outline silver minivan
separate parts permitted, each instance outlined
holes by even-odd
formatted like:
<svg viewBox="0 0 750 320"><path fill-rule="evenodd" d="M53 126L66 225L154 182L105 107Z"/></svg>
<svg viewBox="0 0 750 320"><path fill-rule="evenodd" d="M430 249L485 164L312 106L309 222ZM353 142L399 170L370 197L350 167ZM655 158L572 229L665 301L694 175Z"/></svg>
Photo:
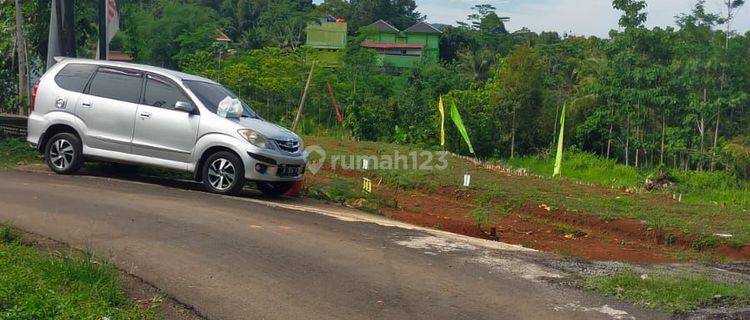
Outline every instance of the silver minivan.
<svg viewBox="0 0 750 320"><path fill-rule="evenodd" d="M94 60L62 58L44 74L34 87L31 104L33 110L28 121L28 141L42 152L50 169L61 174L75 173L88 160L152 166L193 173L196 181L202 181L209 191L224 194L237 194L248 180L254 182L264 194L276 196L286 193L294 183L302 179L307 161L302 140L293 132L264 120L229 90L220 84L205 78L146 65ZM226 98L236 102L237 110L231 117L216 110Z"/></svg>

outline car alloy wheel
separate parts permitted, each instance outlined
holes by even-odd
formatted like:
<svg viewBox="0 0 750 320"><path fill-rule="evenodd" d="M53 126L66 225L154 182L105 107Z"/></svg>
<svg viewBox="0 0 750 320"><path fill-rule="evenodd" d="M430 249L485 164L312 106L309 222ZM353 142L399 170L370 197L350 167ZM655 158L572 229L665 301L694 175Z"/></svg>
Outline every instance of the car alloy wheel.
<svg viewBox="0 0 750 320"><path fill-rule="evenodd" d="M228 159L218 158L212 162L208 170L208 179L210 184L218 191L225 191L231 188L236 180L237 174L235 167Z"/></svg>
<svg viewBox="0 0 750 320"><path fill-rule="evenodd" d="M61 171L67 170L73 163L75 156L75 152L72 144L70 141L61 138L53 142L50 148L50 162L52 166Z"/></svg>

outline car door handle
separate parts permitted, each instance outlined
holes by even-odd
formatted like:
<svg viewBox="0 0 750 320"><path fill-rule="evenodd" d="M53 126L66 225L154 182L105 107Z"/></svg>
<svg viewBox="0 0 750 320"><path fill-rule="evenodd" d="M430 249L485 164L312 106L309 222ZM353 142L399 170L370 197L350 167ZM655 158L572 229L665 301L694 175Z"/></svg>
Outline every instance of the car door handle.
<svg viewBox="0 0 750 320"><path fill-rule="evenodd" d="M149 118L151 117L151 113L146 112L142 112L141 114L140 112L140 117L146 119L144 118Z"/></svg>
<svg viewBox="0 0 750 320"><path fill-rule="evenodd" d="M87 100L86 100L82 102L82 106L85 107L91 107L91 102Z"/></svg>

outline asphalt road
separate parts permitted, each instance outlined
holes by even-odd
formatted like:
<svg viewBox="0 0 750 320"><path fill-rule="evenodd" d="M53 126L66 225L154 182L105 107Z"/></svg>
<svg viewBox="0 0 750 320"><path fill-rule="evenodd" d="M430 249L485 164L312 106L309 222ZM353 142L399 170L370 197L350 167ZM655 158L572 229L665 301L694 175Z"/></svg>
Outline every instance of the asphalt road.
<svg viewBox="0 0 750 320"><path fill-rule="evenodd" d="M104 177L100 174L72 176L56 175L40 170L0 170L0 221L10 221L20 228L61 241L111 259L121 268L149 282L181 302L191 306L207 319L658 319L666 316L544 280L561 276L554 271L526 262L518 256L532 253L502 250L448 236L389 225L379 218L369 222L366 213L357 219L337 218L341 209L315 204L316 213L269 206L252 193L236 198L219 196L194 190L196 186L191 183L122 177ZM308 206L284 199L283 205Z"/></svg>

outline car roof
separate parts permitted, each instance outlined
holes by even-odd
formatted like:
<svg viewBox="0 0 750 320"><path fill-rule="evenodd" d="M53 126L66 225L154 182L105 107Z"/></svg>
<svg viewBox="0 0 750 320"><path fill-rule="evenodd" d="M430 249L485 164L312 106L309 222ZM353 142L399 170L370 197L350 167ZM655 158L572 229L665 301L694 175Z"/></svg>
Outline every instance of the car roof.
<svg viewBox="0 0 750 320"><path fill-rule="evenodd" d="M107 66L127 68L131 68L154 73L171 76L180 80L199 81L212 83L216 83L215 81L202 77L181 72L164 68L142 64L114 61L95 60L91 59L73 58L63 58L58 62L73 63L77 63L94 64L102 66Z"/></svg>

